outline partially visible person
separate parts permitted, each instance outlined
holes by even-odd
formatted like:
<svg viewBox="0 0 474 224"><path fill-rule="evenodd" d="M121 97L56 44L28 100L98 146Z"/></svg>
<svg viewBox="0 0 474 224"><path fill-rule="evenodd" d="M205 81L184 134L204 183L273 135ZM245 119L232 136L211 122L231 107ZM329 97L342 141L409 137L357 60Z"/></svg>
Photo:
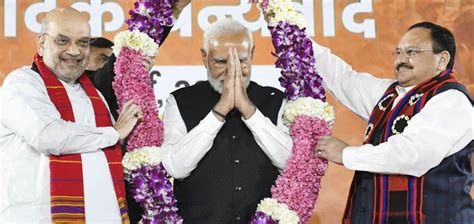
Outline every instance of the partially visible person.
<svg viewBox="0 0 474 224"><path fill-rule="evenodd" d="M91 73L90 77L95 87L102 93L106 100L113 116L115 118L119 117L117 98L113 89L112 84L116 75L114 71L114 64L116 60L116 56L111 51L110 57L106 58L107 62L96 71ZM139 223L142 217L143 211L140 205L132 198L130 194L127 194L127 204L128 204L130 220L132 224ZM174 20L178 19L181 13L191 2L191 0L177 0L172 9ZM155 63L155 56L145 56L142 62L146 70L150 71L153 67ZM162 38L160 42L162 45L173 27L164 27ZM126 189L128 193L131 186L126 180L125 183ZM124 143L122 149L124 154L126 151ZM103 41L101 46L110 45ZM91 45L95 45L93 41Z"/></svg>
<svg viewBox="0 0 474 224"><path fill-rule="evenodd" d="M248 223L260 200L271 195L270 190L280 172L286 165L286 161L291 153L292 141L282 121L282 114L285 103L283 93L275 88L261 86L250 80L254 46L251 32L239 23L231 19L223 19L214 23L205 31L201 50L203 62L208 74L208 80L199 82L192 86L179 89L171 94L167 101L163 121L165 128L165 138L162 150L163 165L171 176L175 178L174 185L174 192L177 199L179 212L187 223L206 223L210 224L233 223Z"/></svg>
<svg viewBox="0 0 474 224"><path fill-rule="evenodd" d="M19 68L8 75L3 85L0 97L1 114L0 119L0 223L129 223L126 205L121 150L118 142L125 139L141 117L141 110L130 100L124 106L115 124L102 97L84 73L88 60L89 53L90 29L88 22L78 11L72 8L59 8L48 12L42 23L41 30L37 40L37 52L32 65Z"/></svg>
<svg viewBox="0 0 474 224"><path fill-rule="evenodd" d="M86 69L86 73L92 81L93 79L94 81L94 72L103 67L109 60L109 58L112 54L113 53L112 48L114 44L113 43L113 42L107 39L102 37L97 37L99 38L92 38L91 40L90 47L90 51L89 62Z"/></svg>
<svg viewBox="0 0 474 224"><path fill-rule="evenodd" d="M106 60L107 62L102 66L94 72L92 72L89 76L97 89L103 94L109 106L112 113L115 118L118 116L118 109L117 100L116 96L112 87L112 83L114 79L115 75L114 70L114 64L116 60L116 56L112 52ZM182 11L191 3L191 0L177 0L172 8L173 18L175 20L177 20ZM148 72L154 67L156 54L155 56L148 56L144 57L143 64ZM172 28L171 26L169 27L163 27L163 34L160 41L161 46L165 40L168 36ZM102 44L107 46L111 43L106 44L103 41Z"/></svg>
<svg viewBox="0 0 474 224"><path fill-rule="evenodd" d="M352 146L333 136L327 136L318 141L316 148L317 155L356 171L347 202L343 223L471 223L474 219L474 204L470 194L473 179L470 159L474 150L473 131L473 104L464 86L457 81L453 69L456 52L455 39L448 29L429 22L421 22L411 26L401 38L394 52L394 68L396 75L396 80L377 78L369 74L354 71L347 63L331 53L329 49L314 43L315 67L323 77L325 87L344 105L368 122L363 146Z"/></svg>

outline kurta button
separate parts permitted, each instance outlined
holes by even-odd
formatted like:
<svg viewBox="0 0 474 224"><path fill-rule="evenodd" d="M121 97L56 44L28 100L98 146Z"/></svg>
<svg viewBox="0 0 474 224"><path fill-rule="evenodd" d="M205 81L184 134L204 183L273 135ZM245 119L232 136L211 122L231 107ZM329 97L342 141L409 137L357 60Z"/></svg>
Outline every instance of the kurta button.
<svg viewBox="0 0 474 224"><path fill-rule="evenodd" d="M237 159L235 160L234 161L235 164L239 164L240 162L241 161Z"/></svg>
<svg viewBox="0 0 474 224"><path fill-rule="evenodd" d="M233 139L235 140L236 138L237 140L237 136L233 135L232 138Z"/></svg>
<svg viewBox="0 0 474 224"><path fill-rule="evenodd" d="M238 192L242 190L242 187L238 186L237 186L233 189Z"/></svg>
<svg viewBox="0 0 474 224"><path fill-rule="evenodd" d="M238 215L235 215L235 220L240 220L242 218Z"/></svg>

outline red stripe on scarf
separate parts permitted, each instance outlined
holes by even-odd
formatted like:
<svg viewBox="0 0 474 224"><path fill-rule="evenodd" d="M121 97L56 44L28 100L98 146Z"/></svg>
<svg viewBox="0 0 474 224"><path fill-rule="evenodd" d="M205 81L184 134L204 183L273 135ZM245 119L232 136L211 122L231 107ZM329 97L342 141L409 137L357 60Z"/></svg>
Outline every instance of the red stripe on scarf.
<svg viewBox="0 0 474 224"><path fill-rule="evenodd" d="M71 216L74 216L74 220L80 222L85 222L84 197L82 165L81 154L74 154L72 155L50 156L50 166L51 204L52 222L55 223L71 221ZM66 121L75 122L72 106L66 91L63 85L51 71L45 65L41 57L37 54L34 59L35 63L46 86L48 94L51 100L60 114L62 119ZM129 223L125 200L125 191L123 179L122 154L120 145L118 143L113 146L103 149L107 159L112 178L117 199L121 213L123 223ZM112 123L109 112L94 86L86 75L82 75L78 80L81 85L91 100L95 115L96 127L111 127ZM67 209L67 213L62 211Z"/></svg>
<svg viewBox="0 0 474 224"><path fill-rule="evenodd" d="M422 223L423 197L423 191L424 177L415 178L413 185L413 192L409 192L408 182L410 177L403 175L386 175L374 174L374 198L373 223L380 223L387 222L391 216L398 216L404 214L405 217L414 216L415 222ZM377 121L372 129L373 132L379 128L383 129L382 138L376 140L375 145L385 142L385 139L395 134L386 126L390 123L389 119L402 114L406 115L412 118L418 111L415 110L415 105L410 105L402 100L398 101L397 106L393 106L393 99L387 106L385 111L378 110L377 105L372 112L371 117L371 121ZM425 104L436 92L439 88L448 83L456 82L455 77L451 74L445 77L442 77L448 72L446 71L439 75L416 86L405 95L404 98L410 97L413 93L423 93L423 96L419 99L420 103L420 111ZM391 211L389 206L390 202L389 193L394 191L396 192L403 191L413 194L413 206L411 210L403 211ZM388 88L384 95L395 94L394 100L398 94L394 88ZM388 180L388 186L385 186L382 179L385 175ZM365 144L369 143L372 139L372 132L364 143ZM383 209L384 205L383 196L387 196L386 209ZM398 112L393 108L402 107ZM354 193L355 192L350 192L350 196ZM381 193L377 197L377 192Z"/></svg>

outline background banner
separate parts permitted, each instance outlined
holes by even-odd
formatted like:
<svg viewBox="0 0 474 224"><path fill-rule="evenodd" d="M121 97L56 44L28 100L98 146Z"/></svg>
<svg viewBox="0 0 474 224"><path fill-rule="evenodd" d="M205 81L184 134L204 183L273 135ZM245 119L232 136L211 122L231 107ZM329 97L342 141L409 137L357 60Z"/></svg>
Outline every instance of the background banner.
<svg viewBox="0 0 474 224"><path fill-rule="evenodd" d="M318 43L329 48L338 56L353 66L354 70L367 72L381 78L394 78L393 59L391 53L395 48L400 38L412 24L422 21L431 21L447 27L454 33L457 43L457 54L455 66L455 73L460 81L468 87L470 94L474 97L474 44L474 0L310 0L296 0L295 4L299 10L303 12L307 21L307 32ZM264 85L269 85L281 88L278 83L279 71L274 68L275 59L271 54L273 48L266 24L256 7L248 4L248 0L195 0L182 13L172 32L159 51L155 66L151 72L158 105L161 112L164 108L166 99L173 90L193 84L197 81L207 79L200 52L203 30L215 20L226 17L231 17L241 22L252 31L256 47L253 60L252 80ZM56 7L72 6L90 18L92 37L105 37L112 40L117 32L127 28L123 21L127 17L133 1L127 0L110 1L104 0L77 1L59 0L30 1L25 0L2 0L0 7L0 86L7 75L13 70L24 65L31 65L36 48L36 37L40 29L40 22L45 13ZM323 187L311 223L340 223L353 173L343 167L332 164L323 180ZM328 100L335 108L337 119L332 133L350 144L361 145L366 123L337 102L330 96Z"/></svg>

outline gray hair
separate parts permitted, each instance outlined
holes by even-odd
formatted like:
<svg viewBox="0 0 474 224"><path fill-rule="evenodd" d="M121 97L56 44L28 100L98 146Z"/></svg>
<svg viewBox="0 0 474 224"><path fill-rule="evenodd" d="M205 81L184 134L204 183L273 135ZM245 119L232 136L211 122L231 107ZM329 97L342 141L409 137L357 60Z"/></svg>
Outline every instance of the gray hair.
<svg viewBox="0 0 474 224"><path fill-rule="evenodd" d="M237 21L230 18L224 18L213 23L208 27L204 33L203 38L203 48L207 54L208 53L210 40L216 38L216 37L227 36L237 35L245 32L249 39L250 50L253 46L253 39L252 34L250 30Z"/></svg>

